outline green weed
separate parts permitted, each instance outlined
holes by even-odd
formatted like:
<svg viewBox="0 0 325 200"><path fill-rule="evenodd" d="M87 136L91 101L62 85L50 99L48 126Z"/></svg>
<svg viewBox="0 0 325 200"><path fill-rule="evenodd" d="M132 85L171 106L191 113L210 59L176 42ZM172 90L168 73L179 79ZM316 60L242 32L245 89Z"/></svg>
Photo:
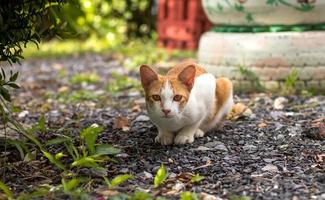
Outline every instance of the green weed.
<svg viewBox="0 0 325 200"><path fill-rule="evenodd" d="M41 185L36 188L31 192L23 192L18 195L17 200L24 200L37 199L45 196L49 193L51 188L54 188L48 185Z"/></svg>
<svg viewBox="0 0 325 200"><path fill-rule="evenodd" d="M28 143L26 141L22 141L19 139L9 139L8 137L7 141L6 141L8 145L13 146L18 150L20 155L21 159L25 161L29 161L33 159L33 157L28 147Z"/></svg>
<svg viewBox="0 0 325 200"><path fill-rule="evenodd" d="M109 92L114 94L123 90L126 90L134 88L139 89L140 87L140 83L138 80L131 78L126 75L121 75L117 73L112 73L111 75L112 80L109 81L106 87L106 90Z"/></svg>
<svg viewBox="0 0 325 200"><path fill-rule="evenodd" d="M229 198L229 200L250 200L251 198L247 196L232 195L230 195Z"/></svg>
<svg viewBox="0 0 325 200"><path fill-rule="evenodd" d="M93 92L86 90L82 90L83 89L79 90L73 91L70 93L65 93L60 95L59 97L59 101L61 102L68 103L75 102L90 101L94 101L100 99L101 96L98 95Z"/></svg>
<svg viewBox="0 0 325 200"><path fill-rule="evenodd" d="M293 68L289 75L285 78L284 86L282 87L281 92L282 95L289 95L295 93L295 86L297 82L298 78L298 73L297 69Z"/></svg>
<svg viewBox="0 0 325 200"><path fill-rule="evenodd" d="M163 184L167 177L165 166L162 164L160 168L158 170L155 177L154 178L154 187L158 187L162 184Z"/></svg>
<svg viewBox="0 0 325 200"><path fill-rule="evenodd" d="M100 163L111 160L108 156L119 154L120 150L110 145L106 144L95 144L99 134L102 132L103 128L97 125L94 125L82 130L79 137L77 140L81 146L76 147L71 137L65 136L59 137L48 141L47 146L52 145L57 145L63 143L67 151L73 159L73 162L68 165L71 168L77 167L78 169L81 167L92 168L101 170ZM61 169L65 170L68 166L63 166L59 159L65 156L62 152L58 152L55 156L47 154L44 155L54 164Z"/></svg>
<svg viewBox="0 0 325 200"><path fill-rule="evenodd" d="M78 73L80 74L76 74L71 77L70 82L73 84L80 84L85 83L89 84L92 83L96 83L100 81L100 77L95 73Z"/></svg>
<svg viewBox="0 0 325 200"><path fill-rule="evenodd" d="M196 194L188 191L184 192L182 192L180 196L180 200L198 200L198 198Z"/></svg>
<svg viewBox="0 0 325 200"><path fill-rule="evenodd" d="M129 174L125 174L123 175L119 175L115 177L110 181L105 177L103 177L105 181L105 182L109 188L113 188L121 184L129 179L133 178L133 176Z"/></svg>
<svg viewBox="0 0 325 200"><path fill-rule="evenodd" d="M257 74L252 71L246 67L242 65L241 65L239 66L238 67L238 71L241 75L242 76L247 79L247 80L251 82L252 86L254 87L257 92L260 92L264 90L264 87L263 87Z"/></svg>
<svg viewBox="0 0 325 200"><path fill-rule="evenodd" d="M106 54L114 54L116 59L117 57L125 67L132 69L136 68L140 65L145 63L150 65L155 64L160 62L164 62L172 60L182 60L190 58L195 58L195 52L191 51L178 50L168 51L164 49L158 48L156 43L154 39L153 40L145 39L147 40L135 39L126 43L122 45L115 45L110 43L106 38L91 37L83 41L75 40L53 40L39 45L39 49L34 45L27 45L27 47L23 53L25 58L50 57L58 57L71 55L78 54L82 54L88 52L94 52Z"/></svg>
<svg viewBox="0 0 325 200"><path fill-rule="evenodd" d="M9 187L2 182L0 180L0 190L2 190L4 192L8 199L9 200L13 199L13 194Z"/></svg>
<svg viewBox="0 0 325 200"><path fill-rule="evenodd" d="M203 180L205 179L205 177L198 174L197 174L193 176L192 175L190 182L193 183L198 183Z"/></svg>

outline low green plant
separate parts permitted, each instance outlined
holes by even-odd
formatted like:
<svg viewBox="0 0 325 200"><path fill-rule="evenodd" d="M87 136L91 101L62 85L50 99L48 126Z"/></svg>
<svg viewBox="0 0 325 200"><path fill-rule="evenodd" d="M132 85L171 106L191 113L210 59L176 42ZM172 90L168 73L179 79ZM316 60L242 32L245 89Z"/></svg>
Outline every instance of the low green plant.
<svg viewBox="0 0 325 200"><path fill-rule="evenodd" d="M68 195L74 199L90 199L89 195L80 187L77 186L80 184L80 179L74 178L70 179L72 180L66 181L63 177L61 180L61 185L63 189L64 194Z"/></svg>
<svg viewBox="0 0 325 200"><path fill-rule="evenodd" d="M125 90L135 88L140 88L140 83L138 80L130 78L130 77L126 75L122 75L113 72L111 75L112 80L109 81L106 87L107 91L114 94L122 90Z"/></svg>
<svg viewBox="0 0 325 200"><path fill-rule="evenodd" d="M13 139L7 138L7 142L8 146L13 146L19 151L20 157L21 159L25 161L29 161L33 159L33 157L29 148L28 147L28 143L25 141L20 140L22 139Z"/></svg>
<svg viewBox="0 0 325 200"><path fill-rule="evenodd" d="M133 195L128 198L130 200L152 200L153 198L151 194L141 191L135 191Z"/></svg>
<svg viewBox="0 0 325 200"><path fill-rule="evenodd" d="M29 58L36 58L59 57L70 55L81 54L88 52L92 52L109 54L114 56L122 65L129 69L134 69L145 63L146 64L151 65L163 62L174 61L178 61L195 57L195 51L189 51L179 50L167 51L166 49L158 48L156 42L156 37L152 39L137 39L131 40L122 45L113 45L108 42L105 38L95 37L90 37L80 42L80 40L73 39L61 40L53 40L43 43L39 45L39 49L33 45L28 45L24 53L24 57ZM146 44L144 49L143 44Z"/></svg>
<svg viewBox="0 0 325 200"><path fill-rule="evenodd" d="M303 89L302 91L301 89L300 95L305 98L312 97L314 95L315 95L316 92L313 91L313 89L308 89L310 90Z"/></svg>
<svg viewBox="0 0 325 200"><path fill-rule="evenodd" d="M257 74L252 71L246 67L242 65L239 65L237 70L241 75L249 81L250 81L252 85L256 91L256 92L260 92L264 90L264 88L261 83L260 80L260 79Z"/></svg>
<svg viewBox="0 0 325 200"><path fill-rule="evenodd" d="M71 77L70 82L73 84L78 84L85 83L89 84L92 83L96 83L100 81L100 77L95 73L78 73L80 74L76 74Z"/></svg>
<svg viewBox="0 0 325 200"><path fill-rule="evenodd" d="M203 180L205 179L205 177L198 174L197 174L193 176L192 175L190 182L193 183L198 183Z"/></svg>
<svg viewBox="0 0 325 200"><path fill-rule="evenodd" d="M42 185L40 186L39 186L32 191L30 192L23 192L18 195L17 200L23 200L38 199L47 195L53 187L52 187L49 185Z"/></svg>
<svg viewBox="0 0 325 200"><path fill-rule="evenodd" d="M230 195L229 198L229 200L251 200L251 198L247 196L232 195Z"/></svg>
<svg viewBox="0 0 325 200"><path fill-rule="evenodd" d="M9 200L13 199L13 194L9 187L7 185L0 181L0 190L2 190L8 199Z"/></svg>
<svg viewBox="0 0 325 200"><path fill-rule="evenodd" d="M113 178L111 181L109 180L105 177L103 177L105 181L105 182L109 188L113 188L121 184L129 179L133 178L133 176L129 174L122 174L124 175L119 175Z"/></svg>
<svg viewBox="0 0 325 200"><path fill-rule="evenodd" d="M31 141L40 148L42 148L38 140L29 132L25 130L17 120L12 116L10 102L11 100L10 89L17 89L20 87L15 83L18 76L18 72L14 73L10 70L10 74L3 69L8 66L2 65L7 62L8 64L17 63L22 59L23 50L29 42L36 44L37 47L42 38L58 33L59 29L63 28L63 21L56 20L56 11L67 1L57 0L50 1L46 0L37 0L33 1L25 0L19 1L9 1L1 2L0 11L0 58L0 66L1 70L0 77L0 119L5 125L5 130L7 126L11 126L19 133L20 133ZM5 146L7 143L5 137Z"/></svg>
<svg viewBox="0 0 325 200"><path fill-rule="evenodd" d="M160 186L162 184L163 184L166 179L168 175L167 176L166 170L164 164L162 164L158 170L154 178L154 187L156 187L156 188Z"/></svg>
<svg viewBox="0 0 325 200"><path fill-rule="evenodd" d="M57 153L56 155L44 154L51 162L61 169L66 171L67 167L73 168L76 167L79 169L81 167L92 168L101 170L100 163L111 160L108 156L119 154L120 150L110 145L106 144L96 144L97 136L102 132L103 128L95 124L91 126L82 130L79 136L77 139L80 145L79 148L75 146L73 139L67 136L58 137L47 142L47 145L55 145L59 144L64 143L65 147L67 151L73 159L73 162L68 165L69 166L64 166L59 159L65 156L62 152Z"/></svg>
<svg viewBox="0 0 325 200"><path fill-rule="evenodd" d="M33 190L31 192L27 192L25 191L17 195L17 200L43 199L43 198L50 196L55 199L83 199L85 200L92 199L88 193L83 187L81 184L87 181L79 178L73 178L69 179L63 178L61 180L61 184L55 185L56 186L46 184L38 186Z"/></svg>
<svg viewBox="0 0 325 200"><path fill-rule="evenodd" d="M285 79L284 84L281 90L281 94L284 95L289 95L295 93L295 86L297 82L298 78L298 73L297 69L293 68L289 74Z"/></svg>
<svg viewBox="0 0 325 200"><path fill-rule="evenodd" d="M5 100L9 102L11 101L11 97L9 92L9 88L17 89L21 88L14 82L17 80L18 76L18 72L14 73L12 72L14 71L10 70L10 75L7 80L7 77L5 72L2 67L1 69L0 78L0 96L2 96Z"/></svg>
<svg viewBox="0 0 325 200"><path fill-rule="evenodd" d="M101 98L101 96L96 94L95 93L88 90L81 89L79 90L73 91L69 93L70 92L66 92L58 95L57 97L59 101L65 103L78 102L89 101L93 101L97 100Z"/></svg>
<svg viewBox="0 0 325 200"><path fill-rule="evenodd" d="M196 194L188 191L184 191L186 192L182 192L180 196L180 200L198 200L198 198Z"/></svg>
<svg viewBox="0 0 325 200"><path fill-rule="evenodd" d="M46 120L43 114L38 120L38 122L29 130L33 132L39 131L37 132L45 133L46 131Z"/></svg>

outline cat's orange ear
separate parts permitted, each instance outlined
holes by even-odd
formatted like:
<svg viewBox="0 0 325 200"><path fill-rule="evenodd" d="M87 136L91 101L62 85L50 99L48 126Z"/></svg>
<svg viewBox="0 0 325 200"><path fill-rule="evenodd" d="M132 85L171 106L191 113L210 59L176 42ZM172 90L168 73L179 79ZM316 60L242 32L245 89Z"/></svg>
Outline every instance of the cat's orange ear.
<svg viewBox="0 0 325 200"><path fill-rule="evenodd" d="M147 89L152 82L156 80L158 80L158 76L156 72L148 66L146 65L141 65L140 68L140 73L141 81L143 88Z"/></svg>
<svg viewBox="0 0 325 200"><path fill-rule="evenodd" d="M191 90L194 84L195 75L196 73L196 69L194 65L190 65L188 66L184 69L183 70L179 75L178 77L181 82L190 90Z"/></svg>

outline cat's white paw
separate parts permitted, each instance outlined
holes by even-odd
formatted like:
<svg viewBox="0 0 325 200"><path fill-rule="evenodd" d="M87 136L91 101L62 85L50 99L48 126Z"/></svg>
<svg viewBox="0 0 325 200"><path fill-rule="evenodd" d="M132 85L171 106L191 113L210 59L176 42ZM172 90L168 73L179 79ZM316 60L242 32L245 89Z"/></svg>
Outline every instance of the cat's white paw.
<svg viewBox="0 0 325 200"><path fill-rule="evenodd" d="M202 137L206 134L200 129L198 129L195 134L194 136L197 138Z"/></svg>
<svg viewBox="0 0 325 200"><path fill-rule="evenodd" d="M155 137L155 142L158 143L159 143L163 145L171 145L173 142L174 136L171 134L157 134L159 135Z"/></svg>
<svg viewBox="0 0 325 200"><path fill-rule="evenodd" d="M180 134L176 136L174 142L176 144L182 144L193 143L194 141L194 137L192 136L184 135Z"/></svg>

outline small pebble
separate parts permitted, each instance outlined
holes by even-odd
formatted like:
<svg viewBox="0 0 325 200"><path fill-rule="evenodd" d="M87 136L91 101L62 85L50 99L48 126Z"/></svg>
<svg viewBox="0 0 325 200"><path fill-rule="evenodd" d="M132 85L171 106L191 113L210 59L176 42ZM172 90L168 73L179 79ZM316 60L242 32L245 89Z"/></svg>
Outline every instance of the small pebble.
<svg viewBox="0 0 325 200"><path fill-rule="evenodd" d="M273 105L274 108L278 110L282 110L285 106L287 102L288 104L288 99L287 99L284 97L279 97L275 99Z"/></svg>
<svg viewBox="0 0 325 200"><path fill-rule="evenodd" d="M150 119L148 116L144 115L140 115L133 121L137 122L144 121L149 121Z"/></svg>
<svg viewBox="0 0 325 200"><path fill-rule="evenodd" d="M143 173L146 178L149 179L153 178L153 175L150 173L146 171L143 172Z"/></svg>
<svg viewBox="0 0 325 200"><path fill-rule="evenodd" d="M19 119L20 118L25 118L29 113L29 111L25 110L21 112L18 114Z"/></svg>
<svg viewBox="0 0 325 200"><path fill-rule="evenodd" d="M278 167L274 165L270 164L269 164L265 166L260 170L264 171L271 172L278 172Z"/></svg>

